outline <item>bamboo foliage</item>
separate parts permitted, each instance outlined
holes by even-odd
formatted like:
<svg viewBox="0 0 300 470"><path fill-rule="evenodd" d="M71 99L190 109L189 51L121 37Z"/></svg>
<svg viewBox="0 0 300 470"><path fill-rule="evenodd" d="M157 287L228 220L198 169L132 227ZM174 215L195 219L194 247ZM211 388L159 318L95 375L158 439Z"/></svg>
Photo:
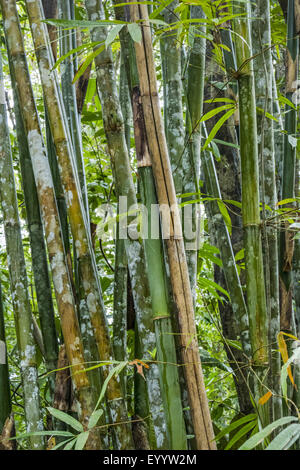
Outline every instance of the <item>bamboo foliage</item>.
<svg viewBox="0 0 300 470"><path fill-rule="evenodd" d="M172 289L177 308L181 336L182 358L188 391L196 441L199 449L214 449L212 424L210 418L207 400L204 385L200 359L196 342L193 303L184 248L176 196L165 137L162 125L157 89L151 37L151 31L149 26L147 9L143 6L130 5L131 17L132 21L143 20L142 25L143 41L135 45L146 131L153 168L159 204L165 204L172 209L171 220L171 231L170 238L166 241L170 270Z"/></svg>

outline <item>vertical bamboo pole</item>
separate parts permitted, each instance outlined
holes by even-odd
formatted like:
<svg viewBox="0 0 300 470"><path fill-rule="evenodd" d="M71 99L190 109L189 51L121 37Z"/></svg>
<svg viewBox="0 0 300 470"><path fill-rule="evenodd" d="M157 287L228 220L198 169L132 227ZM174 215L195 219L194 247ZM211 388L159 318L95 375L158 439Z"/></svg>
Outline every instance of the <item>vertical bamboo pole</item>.
<svg viewBox="0 0 300 470"><path fill-rule="evenodd" d="M166 240L170 269L171 280L173 293L177 308L181 336L181 351L187 385L196 441L199 449L215 449L213 429L208 406L199 354L196 334L193 303L185 254L180 221L175 191L160 110L157 88L155 67L153 55L150 25L148 19L147 7L142 5L130 5L131 17L132 21L142 20L142 41L134 44L136 53L147 139L151 156L159 204L171 209L171 218L170 237Z"/></svg>
<svg viewBox="0 0 300 470"><path fill-rule="evenodd" d="M288 229L288 223L283 223L283 229L280 236L279 255L280 297L280 326L281 330L290 331L292 318L292 263L294 246L292 239L293 235ZM285 105L285 117L284 128L285 130L283 148L283 162L281 190L281 200L294 198L295 194L295 168L296 148L292 140L296 135L297 112L295 108L287 104ZM295 17L295 8L298 7L298 2L293 0L288 0L287 19L287 39L286 62L286 98L293 102L293 94L297 88L298 66L299 42L296 24Z"/></svg>
<svg viewBox="0 0 300 470"><path fill-rule="evenodd" d="M103 121L116 185L116 192L119 199L120 210L126 212L131 207L136 207L137 202L133 182L125 137L123 119L117 92L114 66L110 47L95 57L95 62L97 74L97 85L102 108ZM130 278L140 340L144 359L151 357L148 351L153 351L156 347L156 340L154 330L150 295L143 244L138 239L133 239L129 236L125 240L125 245ZM161 375L157 364L153 362L147 372L146 381L150 408L155 432L156 446L160 449L165 449L170 447L165 411L162 394ZM103 9L101 1L86 0L86 8L90 18L102 19ZM102 27L91 29L91 35L93 42L103 43L107 35L106 29ZM121 201L125 201L126 209L121 209ZM133 222L131 217L129 222Z"/></svg>
<svg viewBox="0 0 300 470"><path fill-rule="evenodd" d="M5 335L5 327L4 316L3 301L1 283L0 285L0 393L1 397L0 404L0 435L6 419L10 416L11 410L11 402L10 389L9 372L7 354L7 349Z"/></svg>
<svg viewBox="0 0 300 470"><path fill-rule="evenodd" d="M46 368L49 371L56 369L58 356L58 347L57 336L54 318L54 309L52 297L52 292L49 274L47 256L39 205L37 193L27 139L20 111L20 105L17 98L15 78L11 66L11 79L14 96L14 106L20 162L25 203L32 258L32 263L38 307L45 353ZM50 392L53 396L54 390L54 383L55 379L54 374L49 375ZM9 55L9 62L11 65L11 58Z"/></svg>
<svg viewBox="0 0 300 470"><path fill-rule="evenodd" d="M187 69L186 104L187 109L186 116L186 149L184 155L181 154L183 174L183 184L182 191L184 195L199 192L201 128L200 121L202 115L203 107L205 68L206 39L200 36L205 34L206 28L200 24L196 26L192 26L193 42L188 62ZM185 217L183 220L183 229L185 236L185 241L186 255L194 304L196 301L197 269L198 252L199 222L200 215L198 214L196 204L192 203L189 208L191 215L187 222L190 235L188 240L185 228ZM204 13L201 6L190 6L190 16L195 19L204 18ZM183 202L199 199L199 195L195 195L183 198Z"/></svg>
<svg viewBox="0 0 300 470"><path fill-rule="evenodd" d="M45 150L29 75L21 30L15 0L0 0L7 46L12 61L11 65L16 82L16 88L24 125L28 138L28 143L43 220L53 280L59 312L61 317L61 324L67 351L68 359L72 368L73 378L80 406L79 414L82 421L85 425L93 409L93 400L87 375L84 371L84 357L78 322L75 309L72 290L67 269L56 202L49 164ZM99 440L97 434L90 436L88 444L89 448L99 448Z"/></svg>
<svg viewBox="0 0 300 470"><path fill-rule="evenodd" d="M182 100L183 92L181 72L181 48L178 43L177 36L177 30L173 30L163 33L160 40L161 60L163 82L164 110L164 125L174 182L176 194L180 195L182 191L184 165L183 156L185 137ZM167 24L173 23L178 19L177 15L174 11L179 4L178 0L174 0L163 10L162 15Z"/></svg>
<svg viewBox="0 0 300 470"><path fill-rule="evenodd" d="M153 176L152 165L150 160L140 93L139 80L133 43L127 31L123 31L121 35L121 48L127 73L127 78L130 85L130 93L132 104L135 142L141 201L147 212L147 231L144 242L146 260L155 329L157 348L157 356L160 363L161 374L163 378L162 389L170 436L170 444L172 449L184 449L187 445L180 390L178 372L175 365L177 361L169 304L167 291L164 258L161 241L161 233L154 235L156 228L152 217L154 208L157 203L157 198ZM116 16L119 21L122 17L121 12L117 11Z"/></svg>
<svg viewBox="0 0 300 470"><path fill-rule="evenodd" d="M14 175L5 102L5 95L1 56L0 59L0 172L1 176L0 197L4 220L4 227L10 280L10 284L20 360L20 365L23 389L26 424L28 432L43 431L43 422L41 417L35 343L33 333L32 315L28 289L26 268L22 242ZM43 449L43 438L39 436L34 436L29 439L33 449Z"/></svg>
<svg viewBox="0 0 300 470"><path fill-rule="evenodd" d="M235 20L234 25L236 36L236 48L237 66L239 71L238 78L240 126L240 142L242 189L242 215L244 235L246 274L247 298L253 364L258 378L256 382L257 387L256 394L257 398L265 393L262 383L266 379L265 375L268 367L268 324L262 252L259 188L259 181L257 135L255 88L253 72L252 49L249 22L250 13L249 4L241 4L238 9L239 13L244 14L245 18ZM261 419L265 425L268 421L268 412L266 406L262 411Z"/></svg>
<svg viewBox="0 0 300 470"><path fill-rule="evenodd" d="M267 221L263 220L263 251L265 262L265 274L266 294L269 322L269 355L270 365L269 384L274 393L272 400L272 408L273 420L279 419L282 415L280 378L281 368L280 353L276 350L277 335L280 329L279 286L277 228L266 225ZM258 0L252 3L252 12L256 20L252 22L253 52L255 56L253 66L255 70L255 81L256 105L266 113L273 114L273 68L271 50L271 39L270 10L269 0ZM268 119L262 113L257 112L257 125L258 147L261 174L260 183L263 208L262 215L266 219L266 212L265 205L269 206L274 212L276 208L277 198L275 174L274 136L273 121Z"/></svg>
<svg viewBox="0 0 300 470"><path fill-rule="evenodd" d="M31 28L46 104L49 115L51 130L56 150L64 192L67 196L67 206L70 224L77 255L79 277L82 281L85 297L90 314L99 353L101 360L113 360L113 354L98 275L89 231L87 225L84 208L82 201L79 183L76 172L74 168L75 160L72 147L64 119L64 111L62 107L62 101L55 71L52 71L52 61L47 32L42 22L43 16L40 0L26 2L27 10ZM126 406L122 393L119 377L113 376L109 382L107 389L108 404L111 411L113 422L124 423L113 427L118 445L122 449L132 447L132 439L130 429L127 423L128 420ZM110 366L104 366L102 369L105 377L109 374Z"/></svg>
<svg viewBox="0 0 300 470"><path fill-rule="evenodd" d="M86 181L84 167L82 145L80 127L80 122L77 110L76 92L75 85L72 84L74 77L74 65L75 57L72 55L66 58L62 63L62 73L61 78L62 94L71 137L76 159L76 165L83 199L84 205L86 211L87 221L89 221L89 217L87 193ZM61 30L60 49L60 56L64 55L76 47L76 35L74 30ZM58 0L59 19L71 20L74 15L74 6L73 2L64 0Z"/></svg>

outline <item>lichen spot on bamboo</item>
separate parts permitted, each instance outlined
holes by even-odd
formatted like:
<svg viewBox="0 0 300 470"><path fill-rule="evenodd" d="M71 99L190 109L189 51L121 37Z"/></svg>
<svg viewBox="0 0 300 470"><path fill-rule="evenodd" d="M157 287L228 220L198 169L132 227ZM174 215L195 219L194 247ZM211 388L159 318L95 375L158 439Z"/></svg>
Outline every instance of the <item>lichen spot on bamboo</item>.
<svg viewBox="0 0 300 470"><path fill-rule="evenodd" d="M53 183L50 170L49 164L45 150L41 134L36 130L31 130L28 134L28 141L30 152L31 157L33 162L34 173L37 185L43 191L50 188L53 188Z"/></svg>

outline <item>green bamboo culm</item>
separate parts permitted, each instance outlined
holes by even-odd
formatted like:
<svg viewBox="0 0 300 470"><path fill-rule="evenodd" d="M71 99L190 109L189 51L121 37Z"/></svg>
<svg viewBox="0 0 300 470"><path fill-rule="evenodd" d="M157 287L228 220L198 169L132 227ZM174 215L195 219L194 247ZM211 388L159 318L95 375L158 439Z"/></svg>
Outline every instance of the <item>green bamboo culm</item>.
<svg viewBox="0 0 300 470"><path fill-rule="evenodd" d="M153 212L157 206L157 198L144 124L143 109L141 104L138 72L132 40L126 31L121 36L121 45L130 88L130 94L132 103L136 152L141 201L147 212L143 215L147 230L143 235L148 278L151 298L152 312L155 329L157 349L157 357L160 364L161 387L164 401L170 438L170 445L172 449L187 449L187 442L182 407L178 373L176 364L177 362L174 337L167 293L166 276L164 265L164 257L161 240L161 233L159 227L159 212L156 213L157 217L153 219ZM121 18L117 14L117 19Z"/></svg>
<svg viewBox="0 0 300 470"><path fill-rule="evenodd" d="M181 165L183 174L182 193L194 195L182 198L182 202L185 203L199 199L199 189L200 167L201 126L200 121L203 109L203 99L204 89L206 40L204 36L206 31L206 26L200 24L196 26L192 26L192 47L189 56L187 66L186 108L185 145L184 153L181 157ZM194 305L196 301L197 272L197 268L199 237L199 216L197 209L196 203L191 203L183 207L186 215L183 219L183 229L185 241L186 254ZM204 19L204 11L199 5L190 7L190 12L191 18L200 19Z"/></svg>
<svg viewBox="0 0 300 470"><path fill-rule="evenodd" d="M147 208L147 215L148 235L144 241L148 275L150 290L157 346L157 357L160 364L163 395L168 424L168 431L170 435L171 450L182 450L187 449L187 443L180 391L177 361L169 304L167 296L166 276L163 263L164 257L160 238L152 237L151 239L152 229L157 229L159 222L157 217L156 224L152 222L153 211L153 207L157 207L157 200L155 187L152 170L151 166L139 167L141 199L142 204Z"/></svg>
<svg viewBox="0 0 300 470"><path fill-rule="evenodd" d="M177 35L177 29L167 31L161 36L160 43L163 82L164 110L164 120L166 136L175 186L176 194L180 195L182 193L183 175L183 156L185 137L183 114L182 97L183 91L182 87L181 66L181 49L178 44ZM175 9L179 6L179 0L174 0L163 10L162 15L166 24L175 23L178 19Z"/></svg>
<svg viewBox="0 0 300 470"><path fill-rule="evenodd" d="M291 331L292 313L292 270L293 250L292 233L288 231L288 222L284 222L280 236L279 255L280 296L280 329L286 331ZM285 109L283 152L282 173L281 196L282 200L293 198L295 197L295 173L296 145L294 141L296 137L296 130L297 114L296 107L292 105L286 104ZM288 0L287 33L287 48L286 53L287 57L286 78L286 98L293 103L293 95L297 87L299 42L295 19L295 4L294 0ZM288 208L291 204L283 206Z"/></svg>
<svg viewBox="0 0 300 470"><path fill-rule="evenodd" d="M182 230L168 150L161 115L154 58L150 25L148 17L147 6L130 4L130 11L131 21L142 21L142 41L134 43L141 93L141 100L143 109L146 135L153 166L153 172L159 204L167 209L166 217L162 216L162 229L168 256L171 282L180 332L181 360L182 360L193 423L196 444L198 449L215 449L214 436L210 414L205 390L197 340L193 301L191 291L183 241Z"/></svg>
<svg viewBox="0 0 300 470"><path fill-rule="evenodd" d="M280 354L274 346L277 340L277 335L280 329L279 287L278 254L277 228L267 224L267 216L272 216L275 212L277 201L275 162L275 150L273 120L266 118L266 113L273 114L273 73L272 56L270 47L271 43L270 8L269 0L256 0L252 4L252 13L256 20L252 22L252 41L254 54L256 104L258 109L257 116L257 125L258 147L260 170L260 182L262 206L263 229L262 234L263 253L265 264L265 274L266 296L269 324L269 359L271 367L268 379L270 388L274 393L272 399L272 413L273 421L282 417L281 389L280 384L281 363ZM266 213L266 205L273 211Z"/></svg>
<svg viewBox="0 0 300 470"><path fill-rule="evenodd" d="M7 418L10 416L11 410L11 400L10 389L9 372L6 341L5 334L5 325L4 312L2 290L1 283L0 286L0 392L1 396L0 405L0 434Z"/></svg>
<svg viewBox="0 0 300 470"><path fill-rule="evenodd" d="M10 279L10 283L18 345L23 391L27 432L43 431L43 423L40 410L40 404L35 341L33 334L33 322L27 280L27 276L21 234L21 229L18 211L18 206L15 183L8 125L7 120L2 64L1 56L0 59L0 156L0 171L1 175L0 196L4 222L4 227ZM42 436L31 436L30 442L33 449L43 449L44 445Z"/></svg>
<svg viewBox="0 0 300 470"><path fill-rule="evenodd" d="M239 4L235 8L237 13L244 16L234 20L235 40L236 55L238 72L239 109L240 121L240 145L242 192L242 216L244 236L247 300L253 366L256 374L256 400L265 393L263 384L268 366L268 317L267 313L262 250L260 208L257 133L255 87L253 72L252 49L249 19L251 15L248 3ZM266 425L269 420L267 407L260 408L261 421Z"/></svg>
<svg viewBox="0 0 300 470"><path fill-rule="evenodd" d="M75 156L77 169L87 220L89 220L89 216L86 184L83 157L80 122L77 110L76 91L73 81L75 73L75 67L74 65L76 56L70 55L62 61L62 71L61 78L62 94L66 115ZM72 49L76 48L76 37L75 30L68 30L66 31L62 28L60 28L60 55L63 56L69 53ZM58 5L59 19L72 20L74 17L74 2L70 0L58 0Z"/></svg>

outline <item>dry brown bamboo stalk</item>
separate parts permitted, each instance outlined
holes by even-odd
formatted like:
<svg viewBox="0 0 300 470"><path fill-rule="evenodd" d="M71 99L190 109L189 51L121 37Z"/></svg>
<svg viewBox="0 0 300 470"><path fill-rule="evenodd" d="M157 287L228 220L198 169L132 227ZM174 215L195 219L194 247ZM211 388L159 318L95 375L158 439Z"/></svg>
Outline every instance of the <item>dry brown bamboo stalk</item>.
<svg viewBox="0 0 300 470"><path fill-rule="evenodd" d="M151 156L158 197L160 206L168 206L171 210L169 234L166 243L168 254L173 295L177 306L181 343L181 353L187 386L197 448L203 450L215 450L214 435L205 388L197 340L192 296L186 259L179 212L166 141L161 115L152 45L151 31L148 16L147 6L130 4L131 21L145 20L141 23L142 29L142 39L140 43L135 42L135 46L147 137Z"/></svg>

